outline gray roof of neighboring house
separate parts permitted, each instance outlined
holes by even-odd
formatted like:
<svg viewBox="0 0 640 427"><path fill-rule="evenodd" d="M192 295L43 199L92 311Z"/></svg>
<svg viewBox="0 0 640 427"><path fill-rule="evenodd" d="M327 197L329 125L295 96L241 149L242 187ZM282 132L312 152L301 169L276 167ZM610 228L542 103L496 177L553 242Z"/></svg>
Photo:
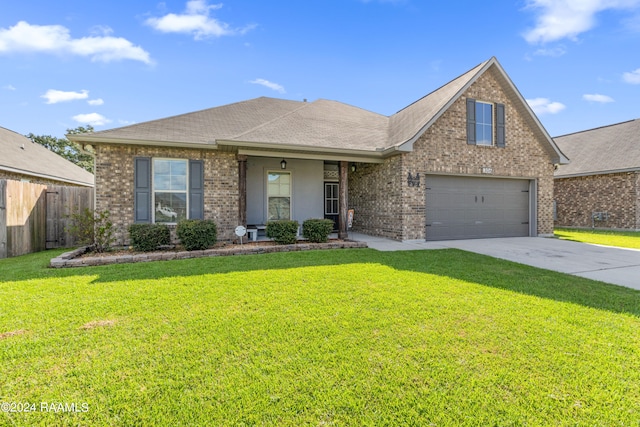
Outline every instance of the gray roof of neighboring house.
<svg viewBox="0 0 640 427"><path fill-rule="evenodd" d="M0 127L0 170L58 181L86 186L94 186L94 176L89 172L37 143L33 142L26 137L10 130Z"/></svg>
<svg viewBox="0 0 640 427"><path fill-rule="evenodd" d="M640 119L629 121L579 132L554 138L556 143L571 159L571 163L558 168L555 173L555 177L579 176L636 170L640 170Z"/></svg>
<svg viewBox="0 0 640 427"><path fill-rule="evenodd" d="M539 137L546 141L548 150L558 164L567 160L544 129L495 58L491 58L390 117L335 101L320 99L313 102L303 102L263 97L167 118L89 134L68 135L70 139L84 144L101 143L113 143L170 145L200 147L204 145L249 147L255 149L296 150L322 152L348 152L366 156L382 157L398 151L410 151L414 142L482 74L493 67L498 70L498 75L506 85L508 95L515 99L518 110L526 116Z"/></svg>

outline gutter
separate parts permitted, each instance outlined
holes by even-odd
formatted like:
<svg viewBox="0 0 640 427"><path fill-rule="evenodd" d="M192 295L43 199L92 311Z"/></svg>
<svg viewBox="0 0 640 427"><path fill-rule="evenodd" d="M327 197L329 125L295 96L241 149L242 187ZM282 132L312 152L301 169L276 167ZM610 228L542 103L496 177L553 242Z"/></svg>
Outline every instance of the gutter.
<svg viewBox="0 0 640 427"><path fill-rule="evenodd" d="M82 146L92 145L95 143L116 144L133 145L142 145L168 147L179 148L216 149L218 149L217 144L215 141L203 143L183 142L175 141L160 141L146 140L113 138L94 136L87 134L75 134L71 135L66 135L69 140L79 144Z"/></svg>
<svg viewBox="0 0 640 427"><path fill-rule="evenodd" d="M125 139L104 137L86 134L73 134L66 137L71 141L79 144L85 152L92 153L86 150L86 146L98 144L144 145L148 146L216 150L222 147L238 147L240 154L260 154L264 156L274 156L276 152L278 157L285 153L299 153L308 158L315 156L333 157L331 159L376 163L381 163L384 158L406 151L397 147L383 148L378 148L371 150L313 146L298 144L285 144L230 140L220 139L204 143L200 143L177 141L160 141L137 139Z"/></svg>
<svg viewBox="0 0 640 427"><path fill-rule="evenodd" d="M331 155L345 157L355 157L366 161L366 159L377 160L381 160L389 155L387 150L377 149L373 150L351 149L315 146L296 144L287 144L267 143L243 141L225 140L216 140L217 146L224 146L237 147L243 151L249 151L243 148L265 150L264 152L279 153L293 152L308 153L314 153L318 155Z"/></svg>

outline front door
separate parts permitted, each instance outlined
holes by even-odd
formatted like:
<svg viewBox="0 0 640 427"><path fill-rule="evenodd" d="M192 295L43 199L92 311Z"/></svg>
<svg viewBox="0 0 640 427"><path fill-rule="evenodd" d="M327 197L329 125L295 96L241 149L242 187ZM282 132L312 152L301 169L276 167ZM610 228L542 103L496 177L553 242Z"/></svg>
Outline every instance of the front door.
<svg viewBox="0 0 640 427"><path fill-rule="evenodd" d="M325 196L324 211L325 213L324 218L334 221L334 231L338 230L339 208L339 190L337 182L325 182L324 187L325 185L324 198Z"/></svg>

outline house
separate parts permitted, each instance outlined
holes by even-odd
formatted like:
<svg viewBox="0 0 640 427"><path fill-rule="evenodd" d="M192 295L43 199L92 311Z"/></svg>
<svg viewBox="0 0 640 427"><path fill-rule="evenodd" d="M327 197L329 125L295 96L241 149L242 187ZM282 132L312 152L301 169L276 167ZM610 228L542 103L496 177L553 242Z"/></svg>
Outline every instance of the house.
<svg viewBox="0 0 640 427"><path fill-rule="evenodd" d="M0 127L0 179L8 179L20 181L26 181L39 184L51 184L92 187L94 182L94 175L39 144L33 142L28 138L10 130Z"/></svg>
<svg viewBox="0 0 640 427"><path fill-rule="evenodd" d="M571 159L570 164L560 166L555 173L556 226L587 227L640 230L640 119L637 119L553 138L556 143Z"/></svg>
<svg viewBox="0 0 640 427"><path fill-rule="evenodd" d="M80 210L93 207L93 175L89 172L26 137L4 128L0 128L0 258L17 256L50 248L70 247L76 244L76 238L66 228L72 222L68 215L74 210Z"/></svg>
<svg viewBox="0 0 640 427"><path fill-rule="evenodd" d="M491 58L389 117L324 98L311 103L263 97L181 115L90 134L68 135L69 139L95 149L96 209L109 211L119 233L120 242L127 243L126 227L135 222L174 223L183 218L205 218L217 221L220 239L234 239L233 231L238 224L263 224L274 219L336 218L340 236L347 237L347 209L354 209L353 230L399 240L434 240L489 237L551 235L553 231L553 166L568 161L538 120L497 60Z"/></svg>

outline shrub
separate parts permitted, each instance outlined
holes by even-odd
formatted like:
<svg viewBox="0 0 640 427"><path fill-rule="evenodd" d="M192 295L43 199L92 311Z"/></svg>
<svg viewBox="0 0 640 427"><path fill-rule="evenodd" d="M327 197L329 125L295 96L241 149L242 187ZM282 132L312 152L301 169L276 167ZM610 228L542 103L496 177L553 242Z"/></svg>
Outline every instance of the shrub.
<svg viewBox="0 0 640 427"><path fill-rule="evenodd" d="M196 250L204 250L214 245L217 240L217 228L215 223L211 220L180 220L177 225L176 234L187 251Z"/></svg>
<svg viewBox="0 0 640 427"><path fill-rule="evenodd" d="M95 212L86 207L84 210L70 214L71 223L66 229L76 240L79 244L92 246L93 250L100 253L107 251L115 240L114 233L113 224L109 219L110 214L107 210Z"/></svg>
<svg viewBox="0 0 640 427"><path fill-rule="evenodd" d="M157 250L162 246L170 244L170 232L168 226L163 224L131 224L128 229L132 246L134 250L138 251L147 252Z"/></svg>
<svg viewBox="0 0 640 427"><path fill-rule="evenodd" d="M296 220L279 220L277 221L271 221L266 223L266 236L273 239L278 244L291 244L296 243L299 224Z"/></svg>
<svg viewBox="0 0 640 427"><path fill-rule="evenodd" d="M308 219L303 222L302 231L303 236L311 242L318 243L323 243L328 241L328 237L333 230L334 226L334 222L329 219Z"/></svg>

